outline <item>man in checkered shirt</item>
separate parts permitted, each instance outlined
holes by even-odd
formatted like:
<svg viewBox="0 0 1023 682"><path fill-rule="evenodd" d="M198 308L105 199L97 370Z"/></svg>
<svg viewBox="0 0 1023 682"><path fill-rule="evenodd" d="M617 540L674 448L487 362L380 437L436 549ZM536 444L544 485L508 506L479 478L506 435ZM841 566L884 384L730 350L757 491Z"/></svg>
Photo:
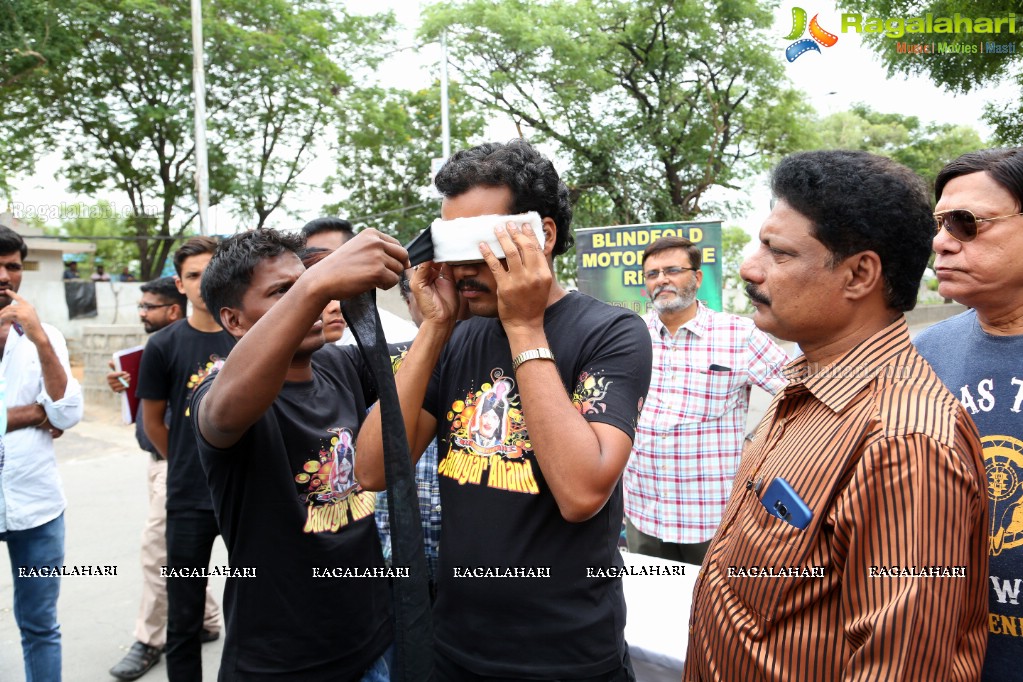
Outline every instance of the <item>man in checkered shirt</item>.
<svg viewBox="0 0 1023 682"><path fill-rule="evenodd" d="M711 310L694 298L702 282L701 251L690 241L677 237L662 237L651 244L643 254L644 280L654 308L645 316L653 345L652 379L624 477L627 544L630 551L700 565L724 511L741 454L751 386L756 385L773 394L787 383L781 372L789 357L748 319Z"/></svg>

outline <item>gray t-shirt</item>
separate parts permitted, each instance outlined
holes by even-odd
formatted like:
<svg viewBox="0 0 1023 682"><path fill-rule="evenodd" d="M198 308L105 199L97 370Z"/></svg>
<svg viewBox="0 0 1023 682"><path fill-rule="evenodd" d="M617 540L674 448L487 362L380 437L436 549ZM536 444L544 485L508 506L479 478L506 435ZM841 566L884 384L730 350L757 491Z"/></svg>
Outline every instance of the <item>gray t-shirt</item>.
<svg viewBox="0 0 1023 682"><path fill-rule="evenodd" d="M984 452L990 520L989 640L983 679L1000 682L1018 678L1023 654L1023 471L1023 335L996 336L986 333L979 325L975 311L970 310L922 331L914 341L920 354L929 361L945 385L967 409L979 429Z"/></svg>

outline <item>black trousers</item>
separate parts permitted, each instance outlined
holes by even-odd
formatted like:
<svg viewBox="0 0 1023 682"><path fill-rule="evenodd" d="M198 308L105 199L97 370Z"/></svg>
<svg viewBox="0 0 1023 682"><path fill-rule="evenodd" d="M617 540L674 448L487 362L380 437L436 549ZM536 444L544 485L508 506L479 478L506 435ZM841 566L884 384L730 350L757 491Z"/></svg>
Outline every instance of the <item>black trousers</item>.
<svg viewBox="0 0 1023 682"><path fill-rule="evenodd" d="M442 653L435 649L435 682L523 682L523 678L519 677L508 678L483 676L475 674L448 658ZM615 670L597 676L581 678L564 678L560 680L549 680L544 682L635 682L636 679L626 645L626 650L624 654L621 666Z"/></svg>
<svg viewBox="0 0 1023 682"><path fill-rule="evenodd" d="M207 577L175 577L167 575L168 613L166 655L168 682L198 682L202 681L201 635L204 618ZM184 569L189 573L196 570L203 574L210 563L213 542L220 532L212 510L168 510L166 526L167 554L168 567L179 572Z"/></svg>

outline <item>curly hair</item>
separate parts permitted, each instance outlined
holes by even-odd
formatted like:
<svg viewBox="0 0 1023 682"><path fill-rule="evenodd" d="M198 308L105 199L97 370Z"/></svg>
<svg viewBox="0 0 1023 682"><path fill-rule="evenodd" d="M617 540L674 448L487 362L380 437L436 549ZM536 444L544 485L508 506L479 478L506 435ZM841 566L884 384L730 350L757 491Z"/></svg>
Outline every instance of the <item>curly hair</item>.
<svg viewBox="0 0 1023 682"><path fill-rule="evenodd" d="M915 307L919 285L930 256L935 224L924 181L911 170L887 158L860 151L829 150L797 153L783 159L773 172L771 185L774 196L784 201L812 222L812 235L829 250L832 268L848 256L871 250L879 256L883 271L885 301L892 310L907 311Z"/></svg>
<svg viewBox="0 0 1023 682"><path fill-rule="evenodd" d="M457 152L451 156L438 173L434 182L443 197L456 197L477 186L508 187L512 194L512 206L508 208L510 215L535 211L543 218L550 217L556 225L556 236L553 255L557 256L565 252L575 242L571 230L572 209L569 199L569 189L561 180L551 161L541 154L526 140L514 139L507 143L487 143Z"/></svg>
<svg viewBox="0 0 1023 682"><path fill-rule="evenodd" d="M238 308L251 283L256 266L263 261L291 251L297 258L304 245L304 240L300 234L281 232L267 227L237 234L222 241L213 256L203 274L200 291L203 300L213 317L221 323L219 311L224 308Z"/></svg>

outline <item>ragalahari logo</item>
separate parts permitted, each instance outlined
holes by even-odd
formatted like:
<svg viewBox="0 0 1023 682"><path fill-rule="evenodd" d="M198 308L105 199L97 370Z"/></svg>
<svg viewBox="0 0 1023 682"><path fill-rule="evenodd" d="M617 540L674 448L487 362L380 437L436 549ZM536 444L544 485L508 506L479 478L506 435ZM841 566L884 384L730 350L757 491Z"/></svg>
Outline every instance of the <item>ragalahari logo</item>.
<svg viewBox="0 0 1023 682"><path fill-rule="evenodd" d="M822 52L817 44L827 47L834 46L838 41L838 37L822 28L817 21L819 15L815 15L809 23L808 31L811 37L797 40L807 29L807 12L800 7L793 7L792 12L793 25L792 29L785 39L797 41L787 47L785 51L786 60L793 62L800 56L809 51Z"/></svg>

